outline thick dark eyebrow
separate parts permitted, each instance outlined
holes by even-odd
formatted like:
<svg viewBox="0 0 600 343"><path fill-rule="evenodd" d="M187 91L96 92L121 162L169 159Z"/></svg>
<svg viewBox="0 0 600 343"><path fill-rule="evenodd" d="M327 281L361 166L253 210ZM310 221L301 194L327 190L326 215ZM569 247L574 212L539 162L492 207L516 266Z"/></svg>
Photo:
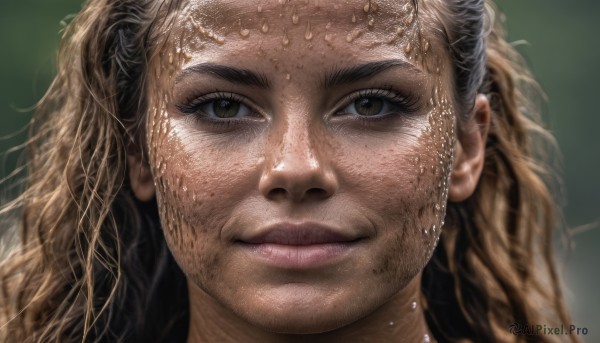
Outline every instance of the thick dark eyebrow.
<svg viewBox="0 0 600 343"><path fill-rule="evenodd" d="M410 70L422 75L422 71L408 62L398 59L393 59L391 60L387 60L372 62L345 68L335 70L326 75L322 82L322 87L327 88L337 86L344 84L351 83L370 78L391 68L399 67L401 68Z"/></svg>
<svg viewBox="0 0 600 343"><path fill-rule="evenodd" d="M179 83L187 76L194 73L203 74L209 74L217 77L229 82L266 89L270 88L270 81L263 75L246 69L242 69L228 66L209 63L203 63L194 65L182 70L176 78L175 83Z"/></svg>

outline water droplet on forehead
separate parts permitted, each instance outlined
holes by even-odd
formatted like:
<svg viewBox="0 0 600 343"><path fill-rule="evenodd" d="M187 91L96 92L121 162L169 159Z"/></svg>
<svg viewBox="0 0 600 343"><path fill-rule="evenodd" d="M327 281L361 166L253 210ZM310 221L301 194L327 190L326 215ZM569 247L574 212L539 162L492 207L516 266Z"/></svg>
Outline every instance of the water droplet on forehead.
<svg viewBox="0 0 600 343"><path fill-rule="evenodd" d="M257 12L260 13L262 13L263 10L262 5L259 4L257 8Z"/></svg>
<svg viewBox="0 0 600 343"><path fill-rule="evenodd" d="M267 21L265 20L264 20L262 25L261 30L263 33L267 33L269 30L269 25Z"/></svg>
<svg viewBox="0 0 600 343"><path fill-rule="evenodd" d="M243 28L239 30L241 31L239 32L242 37L248 37L248 36L250 32L248 29Z"/></svg>
<svg viewBox="0 0 600 343"><path fill-rule="evenodd" d="M406 54L410 54L412 50L412 46L410 42L408 42L405 47L404 50Z"/></svg>
<svg viewBox="0 0 600 343"><path fill-rule="evenodd" d="M293 24L298 24L299 20L299 19L296 8L294 5L292 15L292 20Z"/></svg>
<svg viewBox="0 0 600 343"><path fill-rule="evenodd" d="M368 26L373 27L375 22L374 18L371 18L368 22Z"/></svg>
<svg viewBox="0 0 600 343"><path fill-rule="evenodd" d="M307 22L307 24L305 34L305 39L307 40L311 40L313 37L313 35L310 22Z"/></svg>
<svg viewBox="0 0 600 343"><path fill-rule="evenodd" d="M353 13L351 21L353 22L351 23L356 23L357 21L356 15Z"/></svg>
<svg viewBox="0 0 600 343"><path fill-rule="evenodd" d="M371 1L368 2L368 3L364 5L363 9L365 13L368 13L371 9Z"/></svg>

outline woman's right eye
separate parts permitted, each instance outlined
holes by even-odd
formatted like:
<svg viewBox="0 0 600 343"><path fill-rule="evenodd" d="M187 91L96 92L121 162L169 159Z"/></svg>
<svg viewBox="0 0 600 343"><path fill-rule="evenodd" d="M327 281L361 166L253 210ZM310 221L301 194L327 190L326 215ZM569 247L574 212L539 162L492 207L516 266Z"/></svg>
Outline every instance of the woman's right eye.
<svg viewBox="0 0 600 343"><path fill-rule="evenodd" d="M222 119L226 119L240 117L244 117L249 115L253 113L252 110L242 103L238 101L231 99L219 98L221 99L216 99L207 101L199 105L199 110L205 115L209 117Z"/></svg>
<svg viewBox="0 0 600 343"><path fill-rule="evenodd" d="M179 105L177 107L181 112L187 115L194 115L197 117L215 120L220 120L233 119L251 116L256 113L248 106L244 104L244 99L233 94L227 93L218 93L196 98Z"/></svg>

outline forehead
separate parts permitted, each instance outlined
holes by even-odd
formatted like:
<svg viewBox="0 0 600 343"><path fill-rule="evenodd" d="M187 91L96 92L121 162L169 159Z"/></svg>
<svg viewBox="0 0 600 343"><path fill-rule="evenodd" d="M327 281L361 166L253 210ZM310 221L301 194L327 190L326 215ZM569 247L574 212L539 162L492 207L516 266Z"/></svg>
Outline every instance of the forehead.
<svg viewBox="0 0 600 343"><path fill-rule="evenodd" d="M428 33L431 23L430 16L419 14L412 0L380 1L357 0L339 1L307 0L267 0L257 1L191 0L176 15L169 46L174 47L174 55L179 57L180 66L202 59L208 61L245 58L248 62L269 60L287 64L297 61L331 64L340 64L347 60L368 60L400 57L427 71L439 69L440 59L433 50L433 36Z"/></svg>

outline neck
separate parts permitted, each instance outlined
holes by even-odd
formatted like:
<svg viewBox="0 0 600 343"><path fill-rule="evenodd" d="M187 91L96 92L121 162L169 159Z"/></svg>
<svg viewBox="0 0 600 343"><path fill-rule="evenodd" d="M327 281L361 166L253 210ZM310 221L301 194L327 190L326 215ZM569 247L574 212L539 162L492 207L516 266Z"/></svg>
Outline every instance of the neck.
<svg viewBox="0 0 600 343"><path fill-rule="evenodd" d="M388 341L409 343L433 341L432 335L429 331L420 302L420 286L421 274L418 274L408 285L382 306L367 316L355 322L335 330L319 334L297 335L268 332L247 322L219 304L210 296L195 285L188 281L188 285L190 297L190 325L188 339L188 343L213 342L274 342L337 342L356 341L356 337L367 342Z"/></svg>

